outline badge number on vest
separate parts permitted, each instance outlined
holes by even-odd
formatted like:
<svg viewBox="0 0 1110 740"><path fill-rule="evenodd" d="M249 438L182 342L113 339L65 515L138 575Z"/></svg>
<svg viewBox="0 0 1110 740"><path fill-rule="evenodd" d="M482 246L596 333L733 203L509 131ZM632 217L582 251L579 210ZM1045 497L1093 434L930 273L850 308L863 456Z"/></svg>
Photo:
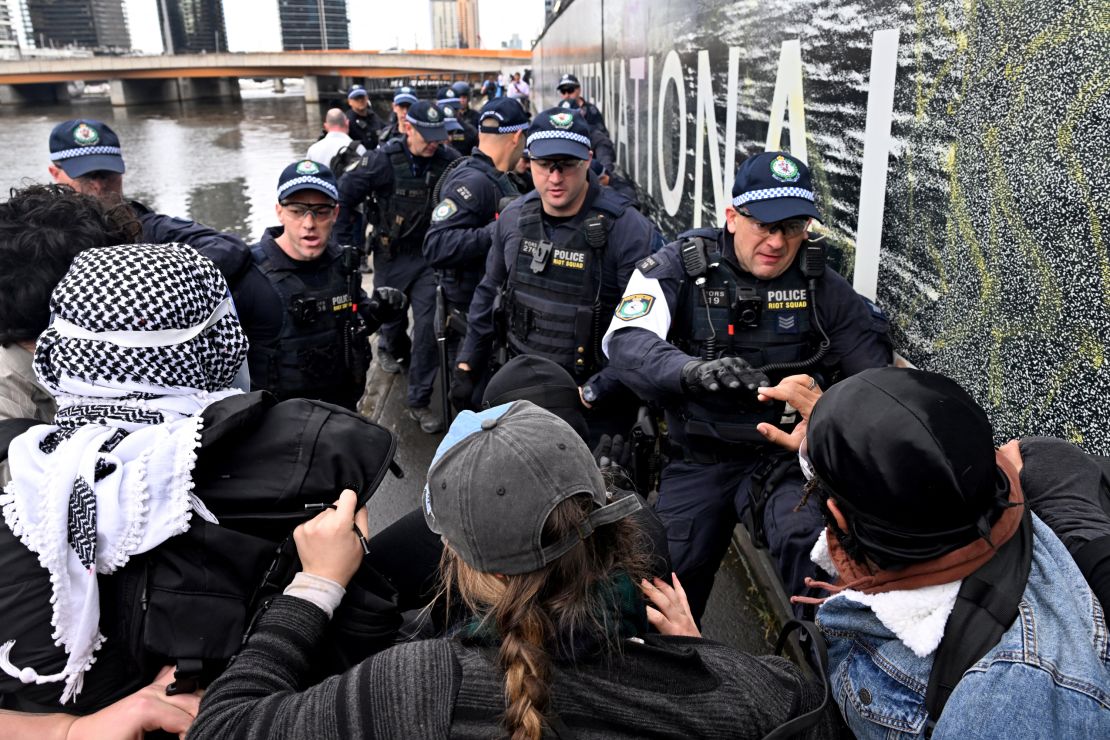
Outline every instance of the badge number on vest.
<svg viewBox="0 0 1110 740"><path fill-rule="evenodd" d="M619 319L627 321L639 318L647 315L650 311L655 301L655 297L647 294L634 294L624 297L616 308L615 315Z"/></svg>
<svg viewBox="0 0 1110 740"><path fill-rule="evenodd" d="M702 294L702 305L713 307L725 307L729 305L729 297L727 288L706 288Z"/></svg>

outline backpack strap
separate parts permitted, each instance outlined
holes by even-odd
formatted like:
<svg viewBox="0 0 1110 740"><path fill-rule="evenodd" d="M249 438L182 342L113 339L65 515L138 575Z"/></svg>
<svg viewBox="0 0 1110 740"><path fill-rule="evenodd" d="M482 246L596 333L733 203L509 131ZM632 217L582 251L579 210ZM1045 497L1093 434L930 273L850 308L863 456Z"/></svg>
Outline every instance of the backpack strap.
<svg viewBox="0 0 1110 740"><path fill-rule="evenodd" d="M1030 511L1026 507L1017 531L984 566L963 580L956 602L945 626L944 635L934 657L925 698L928 715L925 737L931 736L949 698L965 672L995 646L1017 618L1020 601L1028 580L1031 568L1033 545L1032 521Z"/></svg>
<svg viewBox="0 0 1110 740"><path fill-rule="evenodd" d="M822 683L823 691L822 701L816 708L795 717L780 725L764 736L763 740L777 740L793 737L815 726L822 720L830 703L831 691L828 681L828 655L825 641L811 621L792 619L783 626L779 634L774 651L774 655L781 655L789 637L795 631L801 631L811 644L813 657L817 664L817 671Z"/></svg>

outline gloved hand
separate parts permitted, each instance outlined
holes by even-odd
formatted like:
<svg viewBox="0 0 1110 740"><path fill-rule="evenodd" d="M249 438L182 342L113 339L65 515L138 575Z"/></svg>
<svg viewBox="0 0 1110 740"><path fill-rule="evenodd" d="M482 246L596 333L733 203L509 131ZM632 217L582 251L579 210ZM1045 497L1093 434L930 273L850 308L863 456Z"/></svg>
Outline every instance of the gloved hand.
<svg viewBox="0 0 1110 740"><path fill-rule="evenodd" d="M600 471L619 487L634 491L634 485L629 476L632 460L632 445L627 442L623 436L603 434L599 439L597 445L592 452Z"/></svg>
<svg viewBox="0 0 1110 740"><path fill-rule="evenodd" d="M770 382L765 374L752 368L750 364L741 358L735 357L725 357L714 360L693 360L686 363L681 370L681 382L684 389L694 392L706 391L715 392L722 389L737 390L744 388L754 392L760 387L770 386Z"/></svg>
<svg viewBox="0 0 1110 740"><path fill-rule="evenodd" d="M593 451L593 455L599 467L603 469L615 466L626 469L631 465L631 445L626 442L623 436L619 435L612 436L605 434L600 437L597 445Z"/></svg>
<svg viewBox="0 0 1110 740"><path fill-rule="evenodd" d="M451 403L457 411L469 410L473 409L472 399L475 387L472 371L464 370L456 366L452 371L450 394Z"/></svg>
<svg viewBox="0 0 1110 740"><path fill-rule="evenodd" d="M398 319L404 315L408 308L408 300L402 291L391 287L379 287L374 290L367 303L369 317L379 325Z"/></svg>

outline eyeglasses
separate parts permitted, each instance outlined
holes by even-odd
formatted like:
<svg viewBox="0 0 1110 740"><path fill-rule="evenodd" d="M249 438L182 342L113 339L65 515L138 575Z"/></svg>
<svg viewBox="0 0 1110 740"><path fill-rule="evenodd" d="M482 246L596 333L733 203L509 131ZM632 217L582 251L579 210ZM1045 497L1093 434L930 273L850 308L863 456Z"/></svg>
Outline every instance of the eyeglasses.
<svg viewBox="0 0 1110 740"><path fill-rule="evenodd" d="M532 158L530 161L532 165L537 166L550 174L557 172L561 173L565 170L573 172L580 168L586 161L581 159L574 158L564 159L548 159Z"/></svg>
<svg viewBox="0 0 1110 740"><path fill-rule="evenodd" d="M280 204L295 220L303 220L310 212L316 220L331 220L335 215L336 203L326 204L311 204L296 202L288 202Z"/></svg>
<svg viewBox="0 0 1110 740"><path fill-rule="evenodd" d="M558 92L563 95L574 94L578 88L574 87L566 87L564 88L558 88Z"/></svg>
<svg viewBox="0 0 1110 740"><path fill-rule="evenodd" d="M804 234L810 222L810 218L793 218L771 223L765 223L758 220L748 212L741 210L736 210L738 214L749 220L752 229L756 234L766 237L780 230L785 237L795 237Z"/></svg>

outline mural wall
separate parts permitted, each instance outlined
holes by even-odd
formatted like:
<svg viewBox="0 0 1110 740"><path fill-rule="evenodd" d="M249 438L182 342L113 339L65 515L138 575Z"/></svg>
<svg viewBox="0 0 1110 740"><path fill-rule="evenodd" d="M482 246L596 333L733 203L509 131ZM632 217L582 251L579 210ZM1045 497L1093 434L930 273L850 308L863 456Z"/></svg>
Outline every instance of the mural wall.
<svg viewBox="0 0 1110 740"><path fill-rule="evenodd" d="M603 109L624 171L638 183L651 215L669 238L689 226L719 224L738 162L767 146L785 148L811 165L836 267L891 314L898 350L914 364L958 378L991 414L999 439L1031 434L1060 435L1093 452L1110 452L1110 0L941 0L833 2L810 0L576 0L552 23L536 48L534 96L547 105L558 101L554 86L562 72L573 71L583 81L586 95Z"/></svg>

